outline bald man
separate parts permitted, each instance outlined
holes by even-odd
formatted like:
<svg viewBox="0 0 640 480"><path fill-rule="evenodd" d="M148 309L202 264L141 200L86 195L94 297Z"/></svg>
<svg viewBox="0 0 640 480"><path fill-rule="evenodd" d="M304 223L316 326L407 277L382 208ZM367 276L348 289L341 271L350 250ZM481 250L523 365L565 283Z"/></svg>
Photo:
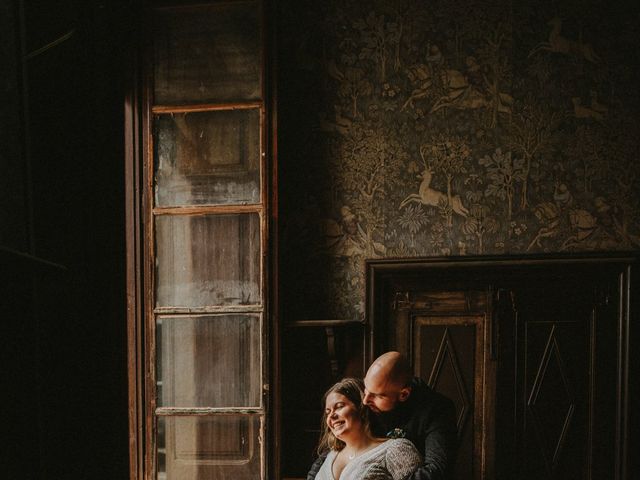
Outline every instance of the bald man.
<svg viewBox="0 0 640 480"><path fill-rule="evenodd" d="M393 438L403 437L411 441L423 456L423 464L406 480L443 480L449 478L457 447L457 430L455 416L455 408L452 401L434 391L421 379L413 376L409 363L404 356L397 352L387 352L376 359L369 368L364 379L365 387L365 396L362 401L375 414L374 433L378 436ZM313 480L324 459L320 456L313 464L306 480Z"/></svg>

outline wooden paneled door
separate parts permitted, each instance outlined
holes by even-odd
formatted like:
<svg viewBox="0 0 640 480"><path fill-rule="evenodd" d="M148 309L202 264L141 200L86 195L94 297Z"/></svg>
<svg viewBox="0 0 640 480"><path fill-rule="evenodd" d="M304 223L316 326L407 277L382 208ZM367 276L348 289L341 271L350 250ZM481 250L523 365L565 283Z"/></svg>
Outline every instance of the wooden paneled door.
<svg viewBox="0 0 640 480"><path fill-rule="evenodd" d="M416 374L454 401L458 412L459 449L454 471L454 479L538 480L601 479L629 480L629 406L633 400L630 388L632 338L630 329L632 312L637 312L638 299L632 295L631 278L639 260L633 255L586 255L561 258L539 257L384 260L368 262L368 295L369 359L390 348L404 352L411 360Z"/></svg>
<svg viewBox="0 0 640 480"><path fill-rule="evenodd" d="M461 480L488 478L485 474L493 468L486 463L492 458L486 458L487 442L491 437L493 430L483 419L493 418L494 372L493 365L485 348L488 322L486 293L481 291L443 291L421 290L419 281L407 290L393 294L396 300L391 307L391 316L394 333L386 338L395 339L383 349L397 350L407 355L413 366L415 375L424 379L430 387L451 399L456 408L459 437L458 457L461 461L456 463L452 479Z"/></svg>
<svg viewBox="0 0 640 480"><path fill-rule="evenodd" d="M556 275L544 275L523 285L523 280L511 290L516 313L515 322L502 327L500 367L502 384L512 383L514 388L506 390L499 395L502 409L513 413L513 422L503 422L499 447L504 460L500 462L502 478L592 479L616 477L617 440L616 425L619 412L617 404L621 399L617 380L620 366L618 352L620 295L618 275L605 268L596 272L566 272ZM511 463L507 459L518 459Z"/></svg>

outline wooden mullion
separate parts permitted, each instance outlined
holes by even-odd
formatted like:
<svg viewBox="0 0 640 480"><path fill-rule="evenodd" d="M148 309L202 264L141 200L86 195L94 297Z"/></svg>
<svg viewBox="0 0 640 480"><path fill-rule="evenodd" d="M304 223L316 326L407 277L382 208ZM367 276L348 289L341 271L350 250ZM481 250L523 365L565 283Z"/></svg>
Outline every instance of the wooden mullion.
<svg viewBox="0 0 640 480"><path fill-rule="evenodd" d="M139 86L140 72L138 66L137 50L131 49L129 53L130 68L129 89L125 98L125 199L126 207L125 218L127 235L126 248L127 267L126 271L127 291L127 341L129 437L130 450L129 455L129 480L143 479L145 458L144 449L145 429L144 378L141 374L144 370L143 331L144 306L143 283L143 263L144 253L141 205L141 128Z"/></svg>
<svg viewBox="0 0 640 480"><path fill-rule="evenodd" d="M263 320L263 345L266 352L263 373L265 377L264 384L269 388L265 395L265 406L268 415L263 419L263 429L266 441L262 443L263 466L262 478L281 478L281 460L282 454L279 450L281 434L281 375L280 371L281 361L280 344L281 330L279 288L279 242L278 238L279 224L277 118L277 70L276 65L277 51L276 20L279 11L275 2L260 1L261 10L262 96L265 102L265 118L263 164L265 179L264 196L268 214L268 237L266 254L265 297L266 313Z"/></svg>
<svg viewBox="0 0 640 480"><path fill-rule="evenodd" d="M155 364L155 318L153 314L155 285L154 273L155 269L155 233L153 227L153 154L154 143L153 139L152 116L150 107L153 97L153 54L151 30L151 25L145 24L146 35L145 36L144 55L142 127L141 133L143 145L142 166L142 192L141 196L142 208L144 248L144 328L144 348L145 410L145 439L144 450L145 454L144 473L144 480L156 480L156 426L155 421L156 391Z"/></svg>
<svg viewBox="0 0 640 480"><path fill-rule="evenodd" d="M254 109L263 109L263 101L242 101L244 102L226 103L211 103L197 104L175 105L154 105L151 110L154 115L159 114L188 113L196 112L219 111L247 110Z"/></svg>
<svg viewBox="0 0 640 480"><path fill-rule="evenodd" d="M156 315L170 316L173 315L196 315L219 314L255 314L262 313L265 308L261 305L247 305L237 306L230 305L226 306L217 306L195 307L157 307L152 311Z"/></svg>
<svg viewBox="0 0 640 480"><path fill-rule="evenodd" d="M256 407L252 408L246 407L158 407L155 412L156 416L209 416L216 415L214 416L245 415L264 415L264 408Z"/></svg>
<svg viewBox="0 0 640 480"><path fill-rule="evenodd" d="M152 212L154 216L167 215L196 215L221 214L262 213L264 209L261 204L244 204L226 205L187 206L181 207L157 207L153 208Z"/></svg>

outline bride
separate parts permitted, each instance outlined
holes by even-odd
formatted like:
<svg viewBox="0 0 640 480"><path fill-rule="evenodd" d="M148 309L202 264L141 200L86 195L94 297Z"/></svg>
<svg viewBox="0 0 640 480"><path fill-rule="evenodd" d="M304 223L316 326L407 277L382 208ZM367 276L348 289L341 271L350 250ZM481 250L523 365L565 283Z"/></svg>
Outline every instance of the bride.
<svg viewBox="0 0 640 480"><path fill-rule="evenodd" d="M325 407L321 426L322 432L318 448L319 455L328 452L325 460L314 480L402 480L409 476L421 463L421 458L413 443L403 438L394 439L378 438L371 433L370 410L361 403L364 393L364 385L361 380L353 378L345 378L331 387L324 395L323 400Z"/></svg>

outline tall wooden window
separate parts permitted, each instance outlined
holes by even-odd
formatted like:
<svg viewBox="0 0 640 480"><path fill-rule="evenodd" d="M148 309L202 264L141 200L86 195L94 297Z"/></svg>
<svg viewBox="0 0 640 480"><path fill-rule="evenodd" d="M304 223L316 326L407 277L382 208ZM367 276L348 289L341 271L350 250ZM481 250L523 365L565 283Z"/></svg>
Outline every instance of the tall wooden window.
<svg viewBox="0 0 640 480"><path fill-rule="evenodd" d="M142 127L140 213L144 234L140 236L144 270L141 314L144 344L131 345L146 376L138 381L137 418L137 468L131 468L134 478L178 480L256 479L265 478L265 443L267 372L267 299L268 181L264 74L263 17L261 1L227 1L194 6L154 7L146 15L150 21L146 42Z"/></svg>

